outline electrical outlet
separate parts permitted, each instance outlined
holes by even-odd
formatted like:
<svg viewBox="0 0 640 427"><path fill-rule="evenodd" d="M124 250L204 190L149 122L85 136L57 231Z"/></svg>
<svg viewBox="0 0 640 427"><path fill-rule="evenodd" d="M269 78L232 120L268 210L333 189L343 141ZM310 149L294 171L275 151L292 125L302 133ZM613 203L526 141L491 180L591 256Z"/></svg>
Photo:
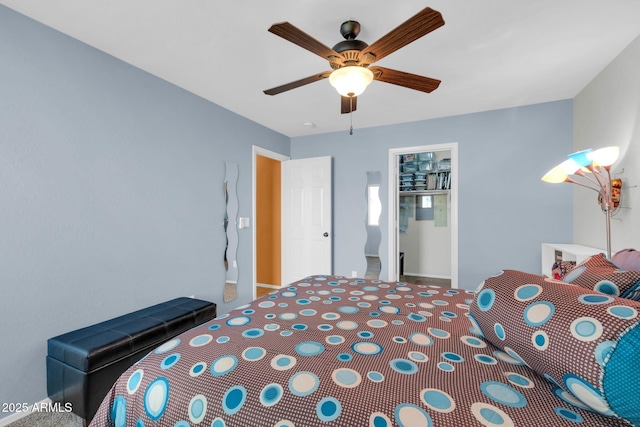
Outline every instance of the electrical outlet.
<svg viewBox="0 0 640 427"><path fill-rule="evenodd" d="M358 271L354 270L352 272L352 277L357 277L357 272Z"/></svg>

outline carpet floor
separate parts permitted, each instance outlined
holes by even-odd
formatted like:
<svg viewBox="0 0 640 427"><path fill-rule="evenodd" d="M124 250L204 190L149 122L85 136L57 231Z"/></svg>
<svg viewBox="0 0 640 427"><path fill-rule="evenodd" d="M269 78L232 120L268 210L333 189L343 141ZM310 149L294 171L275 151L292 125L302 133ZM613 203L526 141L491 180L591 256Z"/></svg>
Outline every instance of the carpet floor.
<svg viewBox="0 0 640 427"><path fill-rule="evenodd" d="M53 412L35 412L8 425L7 427L83 427L83 420L74 414L73 413Z"/></svg>

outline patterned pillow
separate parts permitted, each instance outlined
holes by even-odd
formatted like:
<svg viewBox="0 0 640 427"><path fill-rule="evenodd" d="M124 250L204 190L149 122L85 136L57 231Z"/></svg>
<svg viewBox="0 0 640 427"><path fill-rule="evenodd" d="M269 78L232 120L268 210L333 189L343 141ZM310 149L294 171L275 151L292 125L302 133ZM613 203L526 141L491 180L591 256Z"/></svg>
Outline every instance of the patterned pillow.
<svg viewBox="0 0 640 427"><path fill-rule="evenodd" d="M633 249L626 249L616 252L612 257L612 263L619 267L622 270L640 270L640 252Z"/></svg>
<svg viewBox="0 0 640 427"><path fill-rule="evenodd" d="M556 385L554 393L568 403L606 415L623 418L640 426L640 407L637 403L637 397L640 393L640 370L636 367L640 349L640 303L599 293L551 279L511 270L506 270L499 275L485 280L470 307L471 320L484 338L503 350L516 360L544 376Z"/></svg>
<svg viewBox="0 0 640 427"><path fill-rule="evenodd" d="M606 294L640 301L640 271L622 271L602 254L597 254L588 258L579 265L567 273L562 280L588 289L592 289Z"/></svg>

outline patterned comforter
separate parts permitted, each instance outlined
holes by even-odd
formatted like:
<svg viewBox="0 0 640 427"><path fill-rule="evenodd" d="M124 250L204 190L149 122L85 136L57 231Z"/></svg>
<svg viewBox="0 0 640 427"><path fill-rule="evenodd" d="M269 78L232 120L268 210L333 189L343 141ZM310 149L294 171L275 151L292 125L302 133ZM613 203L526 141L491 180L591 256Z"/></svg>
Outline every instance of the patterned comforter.
<svg viewBox="0 0 640 427"><path fill-rule="evenodd" d="M623 426L626 422L580 409L572 404L572 398L518 360L484 340L467 317L473 297L472 292L411 284L323 276L307 278L191 330L163 344L123 374L106 397L92 423L91 427L114 426L204 426L208 427L301 426L574 426L578 424L596 426Z"/></svg>

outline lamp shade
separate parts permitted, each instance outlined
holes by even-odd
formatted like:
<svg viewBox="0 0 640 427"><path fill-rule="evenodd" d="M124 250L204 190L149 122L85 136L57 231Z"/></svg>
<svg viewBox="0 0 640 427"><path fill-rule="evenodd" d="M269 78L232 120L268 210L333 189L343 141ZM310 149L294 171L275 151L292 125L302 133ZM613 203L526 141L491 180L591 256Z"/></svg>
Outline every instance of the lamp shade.
<svg viewBox="0 0 640 427"><path fill-rule="evenodd" d="M367 68L359 66L347 66L338 69L332 72L329 77L330 84L335 88L340 95L348 97L359 96L373 80L373 73Z"/></svg>
<svg viewBox="0 0 640 427"><path fill-rule="evenodd" d="M590 149L586 149L588 150L584 150L573 153L568 155L568 158L573 160L580 166L584 167L588 166L592 164L592 160L589 158L589 154L594 150Z"/></svg>
<svg viewBox="0 0 640 427"><path fill-rule="evenodd" d="M550 183L561 183L567 181L568 175L561 165L558 165L545 174L541 179L542 181Z"/></svg>
<svg viewBox="0 0 640 427"><path fill-rule="evenodd" d="M561 168L565 171L565 173L569 175L574 174L579 170L581 169L581 166L574 160L570 158L560 164L560 165L557 166Z"/></svg>
<svg viewBox="0 0 640 427"><path fill-rule="evenodd" d="M587 155L593 162L598 165L606 167L611 165L618 159L620 150L618 146L609 146L611 147L606 147L595 150Z"/></svg>

